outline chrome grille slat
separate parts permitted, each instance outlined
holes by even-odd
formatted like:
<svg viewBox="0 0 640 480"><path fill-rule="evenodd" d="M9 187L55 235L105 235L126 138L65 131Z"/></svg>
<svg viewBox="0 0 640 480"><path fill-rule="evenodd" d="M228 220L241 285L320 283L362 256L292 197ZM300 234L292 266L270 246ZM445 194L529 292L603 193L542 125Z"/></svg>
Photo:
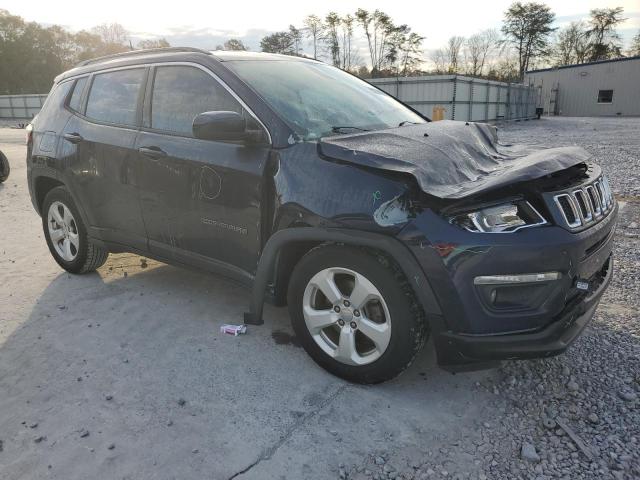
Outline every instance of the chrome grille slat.
<svg viewBox="0 0 640 480"><path fill-rule="evenodd" d="M590 184L584 185L566 192L555 194L553 198L555 204L559 210L566 227L573 230L578 229L599 221L610 211L614 203L613 193L606 178L602 176Z"/></svg>

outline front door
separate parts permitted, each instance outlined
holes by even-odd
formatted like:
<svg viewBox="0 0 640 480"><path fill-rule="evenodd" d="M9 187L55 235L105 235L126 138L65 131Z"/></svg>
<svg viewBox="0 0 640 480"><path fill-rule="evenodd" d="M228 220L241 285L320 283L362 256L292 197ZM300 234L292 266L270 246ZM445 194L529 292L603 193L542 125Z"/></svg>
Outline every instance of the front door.
<svg viewBox="0 0 640 480"><path fill-rule="evenodd" d="M195 139L192 134L192 121L197 114L207 111L235 111L249 118L249 114L230 92L206 69L190 65L156 66L151 73L153 77L145 99L144 127L137 138L135 147L138 153L140 202L150 250L165 258L174 259L200 264L216 264L249 273L254 272L261 243L261 212L263 175L268 153L268 147Z"/></svg>

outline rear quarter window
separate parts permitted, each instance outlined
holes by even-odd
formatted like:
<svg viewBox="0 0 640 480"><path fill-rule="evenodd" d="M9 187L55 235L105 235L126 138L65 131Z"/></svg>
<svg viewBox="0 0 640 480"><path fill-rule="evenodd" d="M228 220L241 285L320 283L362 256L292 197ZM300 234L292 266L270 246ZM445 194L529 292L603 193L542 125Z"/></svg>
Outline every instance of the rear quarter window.
<svg viewBox="0 0 640 480"><path fill-rule="evenodd" d="M55 129L54 121L60 111L64 109L63 105L67 98L73 83L72 81L67 81L53 86L41 110L38 114L35 123L39 130L46 129Z"/></svg>
<svg viewBox="0 0 640 480"><path fill-rule="evenodd" d="M86 83L87 83L88 77L82 77L76 81L68 104L69 108L77 112L81 112L81 104L82 94L84 91Z"/></svg>
<svg viewBox="0 0 640 480"><path fill-rule="evenodd" d="M137 105L142 83L144 79L145 68L108 72L95 75L91 87L87 103L86 116L97 121L122 125L132 126L136 124Z"/></svg>

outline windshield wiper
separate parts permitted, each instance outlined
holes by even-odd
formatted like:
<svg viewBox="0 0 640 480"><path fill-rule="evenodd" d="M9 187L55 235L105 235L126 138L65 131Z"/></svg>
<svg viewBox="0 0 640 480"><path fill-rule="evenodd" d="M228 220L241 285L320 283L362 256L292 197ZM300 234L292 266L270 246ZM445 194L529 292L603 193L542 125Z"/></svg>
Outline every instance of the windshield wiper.
<svg viewBox="0 0 640 480"><path fill-rule="evenodd" d="M416 122L405 120L407 121L404 121L400 122L398 126L401 127L408 124L418 124L420 123Z"/></svg>
<svg viewBox="0 0 640 480"><path fill-rule="evenodd" d="M352 126L331 126L331 131L335 133L345 133L344 130L350 130L367 131L371 131L368 129Z"/></svg>

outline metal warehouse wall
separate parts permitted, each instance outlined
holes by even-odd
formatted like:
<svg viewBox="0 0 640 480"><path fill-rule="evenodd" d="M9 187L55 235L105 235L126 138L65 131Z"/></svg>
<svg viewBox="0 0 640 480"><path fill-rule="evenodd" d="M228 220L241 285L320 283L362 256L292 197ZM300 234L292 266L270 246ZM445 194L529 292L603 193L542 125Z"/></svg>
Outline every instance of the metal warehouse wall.
<svg viewBox="0 0 640 480"><path fill-rule="evenodd" d="M525 77L525 83L531 83L542 88L542 106L546 114L554 114L568 116L611 116L616 115L635 116L640 115L640 56L627 59L623 59L528 72ZM597 102L599 90L613 90L612 103L606 104Z"/></svg>
<svg viewBox="0 0 640 480"><path fill-rule="evenodd" d="M437 108L444 108L444 119L471 121L492 121L522 119L534 117L541 89L522 84L513 84L455 75L436 75L432 76L385 78L368 79L368 81L429 117L437 118Z"/></svg>
<svg viewBox="0 0 640 480"><path fill-rule="evenodd" d="M47 96L46 94L27 94L23 95L0 95L0 119L29 119L36 115L40 110Z"/></svg>

